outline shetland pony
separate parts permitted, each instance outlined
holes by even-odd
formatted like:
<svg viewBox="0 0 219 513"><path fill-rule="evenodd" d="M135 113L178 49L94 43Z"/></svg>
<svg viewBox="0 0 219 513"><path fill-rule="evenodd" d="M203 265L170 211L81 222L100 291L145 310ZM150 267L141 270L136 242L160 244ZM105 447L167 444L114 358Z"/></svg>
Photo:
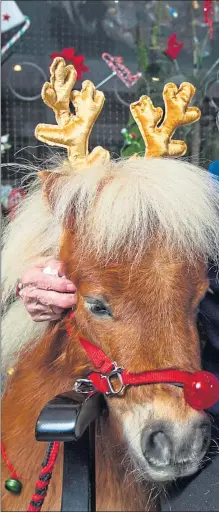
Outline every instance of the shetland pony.
<svg viewBox="0 0 219 513"><path fill-rule="evenodd" d="M218 262L219 248L219 235L218 184L211 175L183 160L162 158L147 159L140 157L132 160L100 161L90 162L88 170L65 162L49 172L37 176L15 219L5 230L3 260L5 311L3 326L3 350L4 366L14 366L14 371L7 381L2 408L2 437L8 457L22 478L23 488L21 496L13 496L8 491L3 491L3 511L25 511L32 494L45 449L44 443L36 443L34 436L36 419L44 405L53 397L72 388L74 381L90 367L89 359L78 342L79 336L91 341L103 349L111 359L132 372L172 368L192 372L200 369L200 346L196 323L197 309L208 287L207 261ZM206 414L191 408L184 400L182 389L168 384L156 384L129 388L123 397L118 396L107 399L109 416L98 420L96 451L96 502L98 511L158 511L157 493L168 482L197 471L208 448L210 437L210 423ZM26 268L34 263L39 257L52 255L62 261L66 276L76 284L78 298L77 307L71 322L71 336L66 329L68 321L66 316L58 322L34 323L26 312L20 299L10 302L17 280ZM60 511L62 472L62 455L60 453L43 511ZM3 463L2 480L9 478L7 467Z"/></svg>

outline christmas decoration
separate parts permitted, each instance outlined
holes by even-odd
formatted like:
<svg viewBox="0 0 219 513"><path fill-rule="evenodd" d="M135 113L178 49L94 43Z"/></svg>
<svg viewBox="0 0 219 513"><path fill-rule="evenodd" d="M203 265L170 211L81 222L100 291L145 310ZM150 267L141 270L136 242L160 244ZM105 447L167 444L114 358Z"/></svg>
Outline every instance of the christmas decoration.
<svg viewBox="0 0 219 513"><path fill-rule="evenodd" d="M213 17L214 13L213 8L213 0L204 0L204 16L205 24L206 22L209 26L209 35L210 39L213 39Z"/></svg>
<svg viewBox="0 0 219 513"><path fill-rule="evenodd" d="M12 190L12 186L10 185L1 185L0 191L1 193L1 208L2 206L3 210L8 211L8 203L9 199L8 199L10 194Z"/></svg>
<svg viewBox="0 0 219 513"><path fill-rule="evenodd" d="M60 52L53 52L51 56L51 57L53 61L55 57L63 57L65 60L67 64L73 64L77 72L77 80L81 80L83 76L83 72L87 72L91 70L84 64L85 56L81 55L75 55L75 49L73 48L65 48Z"/></svg>
<svg viewBox="0 0 219 513"><path fill-rule="evenodd" d="M108 67L112 69L113 71L114 72L109 75L102 81L98 84L97 83L96 87L99 87L105 83L109 80L114 76L117 75L122 82L129 88L133 86L139 79L141 77L141 73L138 73L134 75L131 72L123 63L123 58L120 56L117 57L105 52L102 55L102 59L104 60Z"/></svg>
<svg viewBox="0 0 219 513"><path fill-rule="evenodd" d="M3 21L9 21L10 17L8 14L3 14Z"/></svg>
<svg viewBox="0 0 219 513"><path fill-rule="evenodd" d="M136 153L140 155L143 155L145 151L145 146L140 131L131 114L130 113L129 124L128 122L127 128L122 128L121 132L124 138L124 142L123 146L121 150L121 157L127 158Z"/></svg>
<svg viewBox="0 0 219 513"><path fill-rule="evenodd" d="M20 494L20 493L22 489L22 484L20 480L20 477L16 472L12 464L9 460L6 454L5 448L2 442L1 443L1 451L2 457L4 461L7 466L9 471L11 474L11 478L7 479L5 482L5 488L9 491L15 494Z"/></svg>
<svg viewBox="0 0 219 513"><path fill-rule="evenodd" d="M9 491L15 494L20 494L20 493L22 489L22 484L20 480L16 479L15 479L10 478L5 481L5 488Z"/></svg>
<svg viewBox="0 0 219 513"><path fill-rule="evenodd" d="M164 51L165 54L169 56L172 60L176 59L178 56L178 55L184 46L184 44L182 41L181 43L177 41L177 35L178 34L174 33L169 37L167 44L167 48Z"/></svg>
<svg viewBox="0 0 219 513"><path fill-rule="evenodd" d="M178 86L183 82L191 81L197 86L196 95L197 104L202 110L204 101L208 112L214 108L215 112L207 114L210 123L210 115L216 120L216 126L211 123L212 138L204 136L204 119L193 127L180 127L180 136L186 140L191 161L195 164L199 164L199 156L202 149L202 158L216 160L218 156L218 147L216 142L219 126L217 78L218 58L212 63L207 64L206 60L211 54L213 47L209 38L209 22L213 26L213 17L216 24L216 6L218 2L208 2L191 0L165 3L155 0L145 4L141 4L142 8L138 30L136 30L136 51L138 70L142 74L135 89L136 96L147 95L154 99L158 97L164 84L174 81ZM136 149L136 142L141 144L141 135L136 133L137 139L131 138L133 120L129 116L126 128L127 132L123 131L124 141L121 151L121 156L131 155L133 153L141 154L141 150ZM116 81L114 89L117 98L123 105L127 105L127 101L122 101L121 95L116 93ZM140 2L136 2L136 11L139 15ZM180 60L182 49L186 59ZM205 18L204 20L203 8L205 7ZM182 9L185 2L187 9ZM212 29L210 34L212 38Z"/></svg>
<svg viewBox="0 0 219 513"><path fill-rule="evenodd" d="M6 150L10 149L11 147L12 146L8 143L9 135L10 134L6 134L6 135L1 136L1 154L4 154Z"/></svg>
<svg viewBox="0 0 219 513"><path fill-rule="evenodd" d="M121 156L124 157L128 157L132 155L134 153L143 154L144 152L144 146L143 141L141 136L139 137L140 131L138 135L137 131L138 130L134 131L134 127L130 127L131 132L126 128L122 128L121 132L125 139L123 147L121 151ZM133 119L133 123L134 125L134 121Z"/></svg>
<svg viewBox="0 0 219 513"><path fill-rule="evenodd" d="M23 15L21 11L14 0L6 1L3 0L1 4L2 8L1 29L2 33L3 33L17 26L24 22L24 24L12 38L2 47L1 52L2 57L6 52L6 51L12 47L22 35L26 32L30 25L30 21L29 17Z"/></svg>
<svg viewBox="0 0 219 513"><path fill-rule="evenodd" d="M167 8L170 14L173 18L177 18L178 17L178 13L175 9L170 6L168 5L170 4L166 4L166 8Z"/></svg>
<svg viewBox="0 0 219 513"><path fill-rule="evenodd" d="M19 25L25 21L25 18L20 9L15 1L11 0L8 1L2 0L1 5L1 32L3 33Z"/></svg>
<svg viewBox="0 0 219 513"><path fill-rule="evenodd" d="M23 189L19 188L14 188L9 195L8 201L9 219L12 220L14 219L17 207L25 196Z"/></svg>
<svg viewBox="0 0 219 513"><path fill-rule="evenodd" d="M20 188L15 188L13 189L11 185L1 185L1 190L0 188L1 196L1 206L3 211L9 215L9 219L13 221L16 211L16 210L19 204L25 196L24 190Z"/></svg>

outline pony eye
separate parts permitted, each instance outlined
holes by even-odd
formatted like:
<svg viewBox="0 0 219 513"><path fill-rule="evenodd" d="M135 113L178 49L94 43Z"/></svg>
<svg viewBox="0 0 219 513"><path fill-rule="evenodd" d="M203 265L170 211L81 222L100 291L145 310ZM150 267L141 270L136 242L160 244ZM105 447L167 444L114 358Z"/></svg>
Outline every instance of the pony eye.
<svg viewBox="0 0 219 513"><path fill-rule="evenodd" d="M108 305L103 301L99 299L87 297L85 300L85 306L89 312L96 316L104 318L107 318L112 317L112 314L110 309Z"/></svg>

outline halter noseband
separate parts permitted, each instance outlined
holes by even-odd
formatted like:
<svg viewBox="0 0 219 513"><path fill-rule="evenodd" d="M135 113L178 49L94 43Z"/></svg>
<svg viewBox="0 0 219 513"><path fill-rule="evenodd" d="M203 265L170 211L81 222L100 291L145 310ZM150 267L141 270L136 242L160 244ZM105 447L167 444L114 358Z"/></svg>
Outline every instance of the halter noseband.
<svg viewBox="0 0 219 513"><path fill-rule="evenodd" d="M74 391L87 393L89 390L98 391L107 396L114 396L123 394L125 390L128 386L133 386L149 384L162 384L160 383L172 384L179 387L183 387L185 401L193 408L197 410L207 409L215 404L219 398L219 381L216 376L207 371L189 372L170 369L146 371L139 373L132 373L120 367L107 356L100 348L84 339L79 338L81 345L86 352L93 364L96 370L89 373L88 377L79 379L75 382ZM68 334L71 335L71 329L68 325L67 330ZM74 313L72 311L69 318L73 317ZM113 383L116 379L116 384Z"/></svg>

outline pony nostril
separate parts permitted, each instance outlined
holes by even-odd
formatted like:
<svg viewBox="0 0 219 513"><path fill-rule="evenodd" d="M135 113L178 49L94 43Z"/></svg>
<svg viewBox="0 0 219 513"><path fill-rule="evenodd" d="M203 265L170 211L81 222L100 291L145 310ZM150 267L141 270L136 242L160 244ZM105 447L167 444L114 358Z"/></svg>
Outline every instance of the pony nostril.
<svg viewBox="0 0 219 513"><path fill-rule="evenodd" d="M145 457L149 464L158 467L162 467L166 466L170 464L171 456L171 444L170 440L164 431L159 430L149 433L145 432L142 439L142 447L143 453Z"/></svg>

